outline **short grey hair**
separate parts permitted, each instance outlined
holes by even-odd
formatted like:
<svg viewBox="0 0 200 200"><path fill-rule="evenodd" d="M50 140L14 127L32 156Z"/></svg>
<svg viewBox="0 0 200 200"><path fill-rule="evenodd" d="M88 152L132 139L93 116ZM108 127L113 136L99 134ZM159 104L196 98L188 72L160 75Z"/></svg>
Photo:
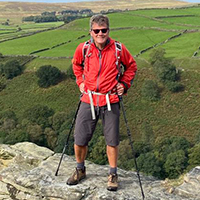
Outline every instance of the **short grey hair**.
<svg viewBox="0 0 200 200"><path fill-rule="evenodd" d="M109 27L109 20L107 16L106 15L98 14L97 15L93 15L90 19L90 30L92 30L92 27L94 23L98 24L99 26L106 25L108 29Z"/></svg>

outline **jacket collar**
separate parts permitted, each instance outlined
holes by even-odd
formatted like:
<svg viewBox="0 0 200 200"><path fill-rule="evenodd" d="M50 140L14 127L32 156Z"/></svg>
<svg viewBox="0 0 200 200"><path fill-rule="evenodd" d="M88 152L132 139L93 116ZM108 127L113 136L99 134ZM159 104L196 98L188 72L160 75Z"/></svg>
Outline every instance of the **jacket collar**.
<svg viewBox="0 0 200 200"><path fill-rule="evenodd" d="M104 49L108 47L111 43L112 45L113 40L109 37L106 42ZM91 38L90 41L91 44L95 46L93 47L95 47L99 50L98 46L97 48L93 40L93 38ZM103 49L102 48L102 50L103 50Z"/></svg>

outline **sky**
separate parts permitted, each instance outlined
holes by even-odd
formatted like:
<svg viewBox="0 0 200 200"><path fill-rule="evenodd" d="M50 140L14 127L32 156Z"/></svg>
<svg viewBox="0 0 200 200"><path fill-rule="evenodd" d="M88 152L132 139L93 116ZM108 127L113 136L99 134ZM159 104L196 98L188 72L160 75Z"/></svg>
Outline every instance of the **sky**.
<svg viewBox="0 0 200 200"><path fill-rule="evenodd" d="M22 2L39 2L54 3L63 3L76 2L91 1L96 1L94 0L0 0L0 1L13 2L17 2L15 1ZM200 0L182 0L185 1L192 3L200 3Z"/></svg>

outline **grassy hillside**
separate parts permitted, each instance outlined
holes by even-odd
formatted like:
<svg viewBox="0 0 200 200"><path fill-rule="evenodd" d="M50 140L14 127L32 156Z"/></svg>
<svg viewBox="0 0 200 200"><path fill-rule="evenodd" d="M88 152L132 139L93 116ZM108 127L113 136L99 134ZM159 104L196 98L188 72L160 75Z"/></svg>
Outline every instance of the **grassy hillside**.
<svg viewBox="0 0 200 200"><path fill-rule="evenodd" d="M124 43L133 55L137 55L136 59L139 70L134 87L130 89L128 96L124 97L128 116L134 136L140 137L140 132L143 122L150 121L156 136L171 135L183 135L192 140L199 129L200 104L199 100L200 88L200 62L198 50L200 45L199 41L200 35L200 28L195 20L199 20L200 7L195 7L184 9L164 9L142 10L132 11L120 13L109 14L111 29L110 36ZM57 85L46 89L39 88L37 84L37 79L34 73L40 66L50 64L57 67L63 71L67 70L71 63L71 58L66 57L72 57L76 47L79 43L89 39L88 33L89 25L89 18L84 18L72 22L57 29L39 33L29 36L0 43L0 52L4 55L28 55L33 52L47 48L46 50L34 54L36 58L26 64L26 70L24 74L7 82L7 86L1 93L0 102L1 110L11 109L15 111L18 117L22 118L23 112L31 106L39 103L47 105L57 111L62 111L71 112L75 107L78 100L79 92L77 87L74 81L69 79L63 81ZM162 91L161 100L155 103L149 102L142 98L141 93L141 87L145 80L152 79L158 81L149 63L150 55L153 48L146 51L142 51L153 46L154 48L163 47L166 51L166 56L171 57L178 68L182 68L182 75L181 82L185 87L185 91L175 94L169 92L160 82L159 84ZM28 30L33 29L57 26L58 24L53 23L51 24L25 24L21 27ZM22 63L30 57L17 57ZM0 60L3 64L10 58L8 57ZM6 30L2 30L0 36L4 35ZM13 31L11 28L6 31ZM193 57L195 51L197 55Z"/></svg>
<svg viewBox="0 0 200 200"><path fill-rule="evenodd" d="M200 74L189 71L182 72L181 82L185 87L185 91L178 93L172 93L166 90L164 86L160 84L162 89L161 100L157 102L150 102L142 98L141 93L141 88L144 81L150 79L157 80L151 68L143 68L139 70L133 87L129 91L128 95L124 97L125 106L130 127L132 131L134 139L138 140L141 136L141 127L143 123L148 121L152 126L155 136L158 137L168 135L175 135L184 136L192 142L195 134L199 131L200 127L199 121L200 119L200 100L199 96L200 92ZM15 78L7 83L6 88L1 92L0 105L0 111L11 109L16 113L18 118L22 120L24 111L37 104L46 105L54 110L55 112L62 111L69 113L74 111L78 102L79 94L80 94L74 80L66 79L59 84L46 89L39 88L37 84L37 78L33 72L29 72ZM122 134L126 135L126 129L122 119L121 128Z"/></svg>

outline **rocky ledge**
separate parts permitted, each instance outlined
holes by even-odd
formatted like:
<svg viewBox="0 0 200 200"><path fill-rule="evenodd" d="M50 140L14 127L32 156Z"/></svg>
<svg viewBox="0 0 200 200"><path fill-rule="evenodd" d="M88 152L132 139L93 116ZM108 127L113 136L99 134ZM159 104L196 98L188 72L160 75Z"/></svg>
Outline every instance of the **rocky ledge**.
<svg viewBox="0 0 200 200"><path fill-rule="evenodd" d="M12 145L0 144L0 199L5 200L84 200L138 200L142 199L141 192L138 182L137 173L118 169L119 179L119 188L117 192L111 192L106 190L108 166L102 166L86 161L87 173L87 178L76 186L70 186L66 185L66 181L73 171L76 165L74 157L64 156L63 161L58 176L55 176L55 174L61 154L56 154L52 151L46 148L38 146L32 143L25 142ZM187 174L185 175L183 183L180 185L175 187L167 186L166 181L157 180L152 177L148 177L141 174L141 179L146 199L151 200L200 200L200 167L196 167Z"/></svg>

